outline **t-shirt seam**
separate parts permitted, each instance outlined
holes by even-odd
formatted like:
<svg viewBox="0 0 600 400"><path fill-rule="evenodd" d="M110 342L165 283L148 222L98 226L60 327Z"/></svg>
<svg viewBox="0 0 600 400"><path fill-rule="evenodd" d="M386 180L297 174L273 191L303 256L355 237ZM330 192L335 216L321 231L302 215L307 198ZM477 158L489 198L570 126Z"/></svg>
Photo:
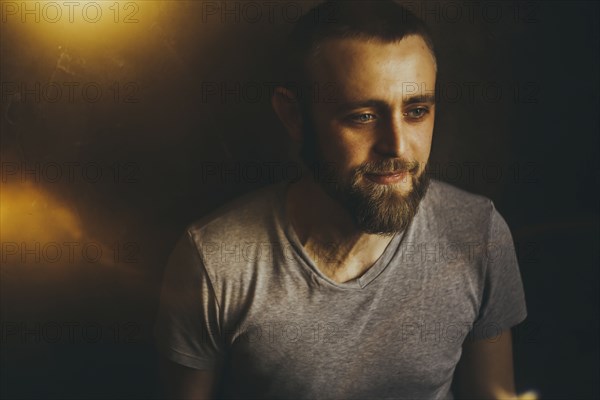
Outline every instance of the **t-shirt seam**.
<svg viewBox="0 0 600 400"><path fill-rule="evenodd" d="M212 290L210 291L218 308L221 315L223 315L223 310L216 295L215 285L212 279L208 270L206 260L204 257L192 235L192 233L188 228L187 233L188 239L192 244L202 264L202 267L204 270L209 283Z"/></svg>
<svg viewBox="0 0 600 400"><path fill-rule="evenodd" d="M191 354L185 352L171 346L171 345L168 345L160 347L165 351L169 351L200 361L207 361L206 359L200 358L198 356ZM212 363L212 360L207 362Z"/></svg>
<svg viewBox="0 0 600 400"><path fill-rule="evenodd" d="M211 366L215 366L217 363L213 360L198 357L198 356L184 352L178 349L173 347L170 345L159 345L159 349L162 350L163 353L167 353L180 355L186 357L204 364L207 364Z"/></svg>
<svg viewBox="0 0 600 400"><path fill-rule="evenodd" d="M482 287L481 294L479 304L479 310L478 315L474 322L476 324L480 318L486 317L482 314L482 308L488 304L484 304L487 284L489 272L489 260L490 258L487 252L489 248L490 239L492 235L492 229L494 206L493 201L489 198L489 210L486 233L483 249L483 254L484 260L483 267L484 269L482 277L483 289Z"/></svg>
<svg viewBox="0 0 600 400"><path fill-rule="evenodd" d="M496 329L497 327L501 333L508 330L512 330L512 328L522 323L527 319L528 315L526 310L521 309L521 311L516 314L513 314L513 317L503 319L502 323L493 324ZM489 337L485 335L485 330L477 330L473 332L471 337L475 339L489 339Z"/></svg>
<svg viewBox="0 0 600 400"><path fill-rule="evenodd" d="M485 264L484 275L484 283L488 275L490 260L489 254L487 254L488 248L489 250L490 239L492 235L493 213L495 209L494 205L492 200L489 200L489 204L490 210L488 217L488 219L486 235L484 251Z"/></svg>

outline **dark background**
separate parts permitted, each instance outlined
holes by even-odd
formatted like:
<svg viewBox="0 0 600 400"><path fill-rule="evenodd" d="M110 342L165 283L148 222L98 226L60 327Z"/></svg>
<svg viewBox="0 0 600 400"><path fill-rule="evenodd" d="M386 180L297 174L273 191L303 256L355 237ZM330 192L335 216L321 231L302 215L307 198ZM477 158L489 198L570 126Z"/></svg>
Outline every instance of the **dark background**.
<svg viewBox="0 0 600 400"><path fill-rule="evenodd" d="M118 3L119 16L104 2L102 18L96 23L85 20L76 8L72 24L41 4L38 13L24 17L21 2L2 1L1 42L2 240L0 355L0 395L5 398L157 398L159 394L151 332L162 274L169 252L187 224L237 195L290 175L287 138L269 106L269 84L277 76L271 65L299 10L306 12L314 2L280 2L257 13L242 2L227 1L228 14L220 14L221 3L196 1L147 1ZM598 398L598 69L598 6L596 2L513 2L405 1L423 17L435 33L440 74L439 101L431 160L440 178L464 189L490 197L511 228L517 248L529 314L527 320L515 329L515 370L518 390L537 389L544 398ZM89 21L96 18L92 8L86 15ZM78 84L70 98L67 87Z"/></svg>

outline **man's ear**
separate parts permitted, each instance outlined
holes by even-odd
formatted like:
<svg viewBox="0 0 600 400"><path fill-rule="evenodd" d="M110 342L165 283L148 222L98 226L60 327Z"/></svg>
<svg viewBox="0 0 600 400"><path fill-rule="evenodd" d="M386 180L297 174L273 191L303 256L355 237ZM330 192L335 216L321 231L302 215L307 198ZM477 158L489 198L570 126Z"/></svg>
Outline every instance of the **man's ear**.
<svg viewBox="0 0 600 400"><path fill-rule="evenodd" d="M272 106L275 112L287 130L293 140L297 141L301 141L303 137L302 132L303 121L299 102L294 93L288 89L281 87L275 87L271 100Z"/></svg>

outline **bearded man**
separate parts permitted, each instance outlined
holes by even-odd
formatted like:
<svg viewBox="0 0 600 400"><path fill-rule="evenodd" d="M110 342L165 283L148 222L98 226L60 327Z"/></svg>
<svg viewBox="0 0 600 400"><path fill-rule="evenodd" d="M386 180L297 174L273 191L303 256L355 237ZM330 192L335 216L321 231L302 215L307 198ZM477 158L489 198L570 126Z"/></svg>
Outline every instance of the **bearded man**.
<svg viewBox="0 0 600 400"><path fill-rule="evenodd" d="M300 144L305 173L295 182L286 181L251 193L190 226L175 248L168 263L155 333L165 364L172 395L181 398L453 399L456 395L479 398L510 398L514 396L511 328L526 317L524 294L510 230L490 200L428 177L427 170L434 125L437 64L431 36L423 22L393 1L323 3L299 21L289 38L286 58L288 81L311 88L333 83L336 101L315 101L315 96L302 94L285 82L273 92L272 107L293 139ZM321 19L328 11L335 10L334 21Z"/></svg>

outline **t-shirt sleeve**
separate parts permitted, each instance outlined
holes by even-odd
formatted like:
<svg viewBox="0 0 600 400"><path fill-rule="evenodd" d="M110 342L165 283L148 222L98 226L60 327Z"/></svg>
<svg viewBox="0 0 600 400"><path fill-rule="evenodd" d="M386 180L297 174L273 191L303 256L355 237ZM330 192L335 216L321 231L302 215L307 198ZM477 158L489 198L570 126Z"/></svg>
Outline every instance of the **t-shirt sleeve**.
<svg viewBox="0 0 600 400"><path fill-rule="evenodd" d="M476 340L497 338L501 332L514 326L523 321L527 315L524 291L512 236L506 222L491 203L491 214L484 254L484 262L485 268L483 296L478 316L469 335L469 339Z"/></svg>
<svg viewBox="0 0 600 400"><path fill-rule="evenodd" d="M221 360L223 347L220 341L220 309L211 283L198 249L188 231L180 239L170 257L164 275L157 318L154 327L154 335L159 352L172 361L185 366L196 369L215 369Z"/></svg>

